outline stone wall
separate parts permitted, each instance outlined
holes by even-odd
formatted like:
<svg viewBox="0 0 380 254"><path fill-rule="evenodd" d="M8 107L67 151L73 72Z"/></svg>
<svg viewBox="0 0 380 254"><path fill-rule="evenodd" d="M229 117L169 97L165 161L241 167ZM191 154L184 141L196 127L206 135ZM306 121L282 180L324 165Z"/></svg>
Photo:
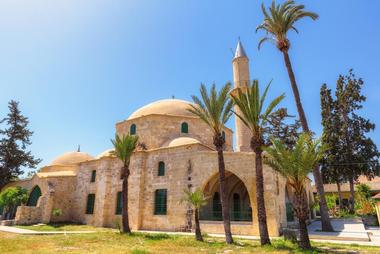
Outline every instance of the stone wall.
<svg viewBox="0 0 380 254"><path fill-rule="evenodd" d="M42 210L41 207L35 207L23 206L19 206L17 209L16 215L15 218L15 224L20 225L25 225L32 224L41 223L42 214Z"/></svg>

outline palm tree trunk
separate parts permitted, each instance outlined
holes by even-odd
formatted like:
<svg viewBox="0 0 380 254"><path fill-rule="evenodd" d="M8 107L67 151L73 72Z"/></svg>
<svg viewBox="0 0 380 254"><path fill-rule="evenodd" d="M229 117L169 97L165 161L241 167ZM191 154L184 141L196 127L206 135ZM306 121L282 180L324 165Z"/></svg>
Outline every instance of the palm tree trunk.
<svg viewBox="0 0 380 254"><path fill-rule="evenodd" d="M309 213L309 210L307 202L307 197L306 193L304 189L303 189L299 191L295 191L295 196L292 202L295 209L294 209L299 222L299 229L300 237L299 246L303 249L311 249L311 246L308 233L307 225L307 221Z"/></svg>
<svg viewBox="0 0 380 254"><path fill-rule="evenodd" d="M222 209L222 213L224 224L225 235L227 244L232 244L233 240L231 231L230 218L229 207L227 197L227 193L225 179L225 167L223 151L223 147L221 145L220 147L216 147L218 155L219 176L220 184L220 191L221 195L220 196Z"/></svg>
<svg viewBox="0 0 380 254"><path fill-rule="evenodd" d="M195 230L196 240L199 241L203 241L203 238L201 232L199 218L199 210L197 207L195 210Z"/></svg>
<svg viewBox="0 0 380 254"><path fill-rule="evenodd" d="M339 204L339 209L342 209L340 210L344 209L343 202L342 194L341 190L341 186L339 181L336 182L338 194Z"/></svg>
<svg viewBox="0 0 380 254"><path fill-rule="evenodd" d="M352 177L349 177L350 196L349 199L349 213L354 214L355 212L355 197L354 182Z"/></svg>
<svg viewBox="0 0 380 254"><path fill-rule="evenodd" d="M255 151L255 155L256 177L256 189L257 207L258 215L259 229L261 245L271 244L268 231L266 213L264 195L264 183L262 163L262 152L260 148L256 148Z"/></svg>
<svg viewBox="0 0 380 254"><path fill-rule="evenodd" d="M292 68L290 59L287 51L283 51L284 60L288 73L293 93L296 103L296 105L303 131L309 133L310 131L300 98L298 87L296 82L294 73ZM322 227L322 231L333 231L333 230L329 216L328 211L322 179L320 171L317 165L313 170L314 179L316 184L317 189L320 199L320 210Z"/></svg>
<svg viewBox="0 0 380 254"><path fill-rule="evenodd" d="M124 166L123 169L123 173L122 192L122 220L123 232L128 234L132 232L131 231L129 225L128 205L128 180L130 172L129 173L129 168L128 166Z"/></svg>
<svg viewBox="0 0 380 254"><path fill-rule="evenodd" d="M308 231L307 227L306 220L305 218L299 218L299 222L300 238L300 244L299 244L302 249L311 249L311 246L309 238Z"/></svg>

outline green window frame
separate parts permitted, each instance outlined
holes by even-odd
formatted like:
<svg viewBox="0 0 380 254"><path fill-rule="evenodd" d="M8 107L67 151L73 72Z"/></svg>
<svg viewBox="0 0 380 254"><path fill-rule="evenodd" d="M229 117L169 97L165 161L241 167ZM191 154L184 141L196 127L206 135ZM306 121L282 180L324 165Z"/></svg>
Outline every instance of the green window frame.
<svg viewBox="0 0 380 254"><path fill-rule="evenodd" d="M115 214L118 215L122 214L122 192L117 192L117 196L116 209Z"/></svg>
<svg viewBox="0 0 380 254"><path fill-rule="evenodd" d="M130 127L130 135L135 135L137 131L137 127L136 124L132 124Z"/></svg>
<svg viewBox="0 0 380 254"><path fill-rule="evenodd" d="M167 189L157 189L155 192L155 197L154 214L157 215L166 215L167 211Z"/></svg>
<svg viewBox="0 0 380 254"><path fill-rule="evenodd" d="M164 176L165 174L165 163L162 161L161 160L158 164L158 176Z"/></svg>
<svg viewBox="0 0 380 254"><path fill-rule="evenodd" d="M38 185L34 187L30 193L27 203L27 206L37 206L38 201L40 197L42 194L41 195L41 190L39 186Z"/></svg>
<svg viewBox="0 0 380 254"><path fill-rule="evenodd" d="M96 170L93 170L91 173L91 182L95 182L96 178Z"/></svg>
<svg viewBox="0 0 380 254"><path fill-rule="evenodd" d="M188 133L188 123L184 122L181 124L181 133Z"/></svg>
<svg viewBox="0 0 380 254"><path fill-rule="evenodd" d="M86 213L87 214L93 214L94 212L95 198L95 194L88 194L87 200Z"/></svg>

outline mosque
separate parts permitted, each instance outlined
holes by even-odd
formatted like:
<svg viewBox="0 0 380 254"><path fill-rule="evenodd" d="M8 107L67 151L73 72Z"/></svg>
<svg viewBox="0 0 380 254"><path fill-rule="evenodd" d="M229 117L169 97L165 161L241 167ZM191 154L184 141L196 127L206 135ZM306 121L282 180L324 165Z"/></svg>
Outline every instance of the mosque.
<svg viewBox="0 0 380 254"><path fill-rule="evenodd" d="M131 173L129 180L129 207L130 225L133 230L177 231L191 231L194 227L193 215L188 204L182 202L184 188L201 188L208 198L208 204L201 209L200 215L202 232L211 233L224 233L223 227L219 189L217 153L214 148L212 130L200 119L188 111L190 102L176 99L166 99L151 103L135 111L126 120L116 123L116 134L121 135L129 133L138 135L143 146L133 154L130 167ZM30 179L13 182L7 186L21 186L29 190L28 204L18 207L14 223L19 224L27 224L57 222L71 222L87 224L102 227L117 227L121 220L121 162L112 155L111 148L95 157L83 152L69 152L59 156L48 165L43 167ZM232 233L244 235L259 235L256 204L255 171L255 161L249 145L250 133L238 118L236 118L236 149L233 148L233 131L225 126L224 132L226 139L225 153L226 174ZM264 165L265 204L267 212L268 228L271 236L281 235L281 229L295 221L287 197L292 194L287 187L285 179L269 167ZM238 87L250 80L249 67L249 60L239 40L232 62L234 86ZM309 182L307 189L309 203L313 200ZM61 214L53 213L59 209Z"/></svg>

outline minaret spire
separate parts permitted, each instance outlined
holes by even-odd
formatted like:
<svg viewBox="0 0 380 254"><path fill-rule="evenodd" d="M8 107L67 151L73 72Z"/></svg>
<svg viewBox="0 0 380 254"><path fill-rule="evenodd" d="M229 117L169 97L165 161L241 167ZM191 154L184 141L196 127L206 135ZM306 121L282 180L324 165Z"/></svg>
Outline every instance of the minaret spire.
<svg viewBox="0 0 380 254"><path fill-rule="evenodd" d="M232 61L233 71L234 89L244 87L248 85L250 81L249 60L241 42L239 37L234 57ZM237 151L246 152L251 151L250 147L250 143L251 135L250 131L238 117L235 117L236 139ZM239 113L240 109L235 106L235 111Z"/></svg>
<svg viewBox="0 0 380 254"><path fill-rule="evenodd" d="M245 51L243 46L240 40L240 36L238 39L238 42L235 53L234 58L240 57L244 57L248 58Z"/></svg>

